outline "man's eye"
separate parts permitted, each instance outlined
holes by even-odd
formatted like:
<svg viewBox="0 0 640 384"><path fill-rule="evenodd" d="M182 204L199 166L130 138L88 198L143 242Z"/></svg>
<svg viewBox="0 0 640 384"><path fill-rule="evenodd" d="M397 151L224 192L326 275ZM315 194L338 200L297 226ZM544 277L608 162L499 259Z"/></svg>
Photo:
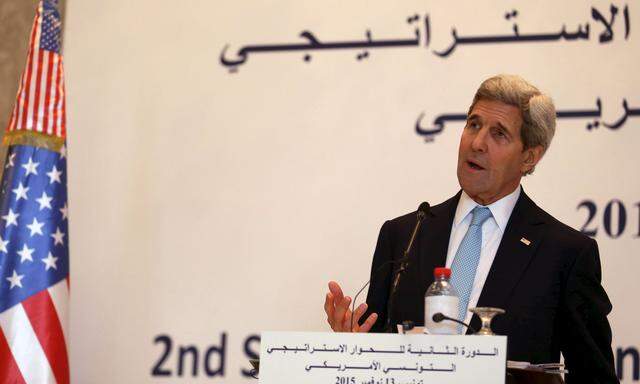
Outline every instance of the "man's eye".
<svg viewBox="0 0 640 384"><path fill-rule="evenodd" d="M507 138L507 135L505 131L501 129L497 129L493 131L494 136L501 139Z"/></svg>
<svg viewBox="0 0 640 384"><path fill-rule="evenodd" d="M471 121L467 124L469 128L474 129L478 129L480 128L480 124L474 121Z"/></svg>

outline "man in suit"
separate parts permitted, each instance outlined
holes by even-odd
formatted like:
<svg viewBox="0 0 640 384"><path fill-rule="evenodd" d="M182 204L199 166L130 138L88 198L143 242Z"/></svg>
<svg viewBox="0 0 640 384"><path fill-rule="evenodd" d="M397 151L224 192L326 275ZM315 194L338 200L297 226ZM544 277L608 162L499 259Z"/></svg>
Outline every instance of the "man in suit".
<svg viewBox="0 0 640 384"><path fill-rule="evenodd" d="M351 298L345 297L337 283L331 281L324 305L328 321L334 331L383 331L388 315L392 325L409 319L417 324L424 324L424 293L433 280L434 267L446 266L452 269L452 283L460 295L459 318L477 328L480 320L466 310L477 305L504 308L507 312L493 321L493 331L508 336L508 359L538 363L558 362L562 351L569 374L565 377L568 383L616 383L611 346L611 331L607 318L612 306L601 284L600 261L596 241L563 224L537 206L525 193L520 185L522 176L532 173L549 146L555 130L555 109L550 98L518 76L500 75L484 80L474 97L460 141L457 174L462 190L448 200L433 207L424 220L411 253L409 266L403 274L395 296L392 314L387 314L390 287L397 264L390 263L401 258L417 219L415 212L388 221L382 226L373 259L371 281L366 304L360 305L352 314L349 308Z"/></svg>

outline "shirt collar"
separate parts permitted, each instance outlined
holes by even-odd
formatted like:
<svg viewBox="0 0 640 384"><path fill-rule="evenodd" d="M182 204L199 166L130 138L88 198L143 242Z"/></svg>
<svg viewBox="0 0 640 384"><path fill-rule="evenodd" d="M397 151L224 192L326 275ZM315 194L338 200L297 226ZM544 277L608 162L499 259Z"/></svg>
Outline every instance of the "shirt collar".
<svg viewBox="0 0 640 384"><path fill-rule="evenodd" d="M511 214L520 195L521 191L521 186L519 185L513 192L497 201L487 206L490 210L495 221L502 232L504 233ZM458 226L471 212L479 204L469 197L463 189L460 197L454 219L454 226Z"/></svg>

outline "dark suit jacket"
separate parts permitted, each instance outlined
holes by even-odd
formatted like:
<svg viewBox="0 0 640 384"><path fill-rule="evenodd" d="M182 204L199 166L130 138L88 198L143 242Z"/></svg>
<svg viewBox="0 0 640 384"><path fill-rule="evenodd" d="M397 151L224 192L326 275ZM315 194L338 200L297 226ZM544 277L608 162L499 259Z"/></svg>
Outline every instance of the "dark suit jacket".
<svg viewBox="0 0 640 384"><path fill-rule="evenodd" d="M537 363L558 362L562 350L569 373L566 377L567 383L616 383L611 346L611 331L607 318L612 306L601 284L601 269L597 244L594 240L563 224L542 210L522 191L511 215L477 305L504 308L506 313L495 318L492 327L494 332L508 336L508 359ZM434 207L424 221L410 256L410 264L400 281L391 316L392 325L409 319L420 325L424 324L424 293L433 280L434 267L445 266L451 228L460 195L460 191L456 196ZM380 316L372 331L383 331L392 276L392 266L385 266L377 273L373 273L384 263L402 256L416 221L416 212L385 222L380 232L372 264L372 279L367 298L368 313L375 312ZM479 319L475 315L471 323L477 330L480 324ZM529 246L521 242L522 238L530 240Z"/></svg>

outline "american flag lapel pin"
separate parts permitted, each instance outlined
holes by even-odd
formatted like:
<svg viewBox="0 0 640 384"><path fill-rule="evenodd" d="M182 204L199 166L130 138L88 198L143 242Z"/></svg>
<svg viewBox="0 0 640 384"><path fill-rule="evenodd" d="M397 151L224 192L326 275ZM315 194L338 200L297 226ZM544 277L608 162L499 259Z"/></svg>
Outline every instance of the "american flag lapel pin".
<svg viewBox="0 0 640 384"><path fill-rule="evenodd" d="M531 243L531 241L523 237L520 239L520 243L521 242L526 245L529 246Z"/></svg>

